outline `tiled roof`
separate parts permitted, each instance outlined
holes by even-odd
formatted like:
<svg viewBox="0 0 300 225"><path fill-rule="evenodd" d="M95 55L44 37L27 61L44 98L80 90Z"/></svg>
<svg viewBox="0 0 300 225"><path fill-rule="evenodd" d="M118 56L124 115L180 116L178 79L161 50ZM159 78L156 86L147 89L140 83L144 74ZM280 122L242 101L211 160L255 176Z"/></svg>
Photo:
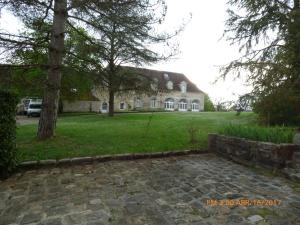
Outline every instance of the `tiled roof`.
<svg viewBox="0 0 300 225"><path fill-rule="evenodd" d="M161 90L168 90L167 87L167 82L170 81L173 83L173 88L172 90L180 91L180 84L184 81L186 82L187 86L187 92L196 92L205 93L202 91L184 75L185 74L166 71L161 71L149 69L142 68L128 67L123 67L125 68L133 71L137 71L139 73L152 79L157 79L159 88Z"/></svg>

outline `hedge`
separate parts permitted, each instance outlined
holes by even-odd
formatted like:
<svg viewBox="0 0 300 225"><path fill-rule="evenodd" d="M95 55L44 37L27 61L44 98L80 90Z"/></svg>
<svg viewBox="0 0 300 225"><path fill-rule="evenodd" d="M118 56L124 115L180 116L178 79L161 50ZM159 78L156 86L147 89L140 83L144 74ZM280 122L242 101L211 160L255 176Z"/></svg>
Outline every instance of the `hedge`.
<svg viewBox="0 0 300 225"><path fill-rule="evenodd" d="M15 120L16 112L16 108L18 101L18 99L16 95L8 91L4 90L0 90L0 178L7 178L12 172L15 168L17 163L16 154L16 118Z"/></svg>

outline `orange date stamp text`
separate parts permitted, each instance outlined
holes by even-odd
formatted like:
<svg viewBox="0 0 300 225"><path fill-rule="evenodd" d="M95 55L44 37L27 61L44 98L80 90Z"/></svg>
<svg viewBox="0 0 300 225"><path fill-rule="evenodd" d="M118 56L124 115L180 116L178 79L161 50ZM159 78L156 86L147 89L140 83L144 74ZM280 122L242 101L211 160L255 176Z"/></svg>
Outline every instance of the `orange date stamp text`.
<svg viewBox="0 0 300 225"><path fill-rule="evenodd" d="M220 200L212 199L208 199L207 201L206 199L206 204L210 206L277 206L281 204L281 201L276 199L234 199L236 200L230 199L224 199Z"/></svg>

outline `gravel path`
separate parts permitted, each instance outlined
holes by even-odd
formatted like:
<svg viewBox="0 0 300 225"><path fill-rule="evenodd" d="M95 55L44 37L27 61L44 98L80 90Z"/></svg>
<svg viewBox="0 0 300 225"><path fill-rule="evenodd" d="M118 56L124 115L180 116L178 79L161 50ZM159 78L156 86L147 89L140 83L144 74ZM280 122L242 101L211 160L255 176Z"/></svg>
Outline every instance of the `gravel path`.
<svg viewBox="0 0 300 225"><path fill-rule="evenodd" d="M17 115L16 120L17 125L23 126L22 125L34 124L38 124L39 120L39 117L32 117L28 118L27 116L18 116Z"/></svg>

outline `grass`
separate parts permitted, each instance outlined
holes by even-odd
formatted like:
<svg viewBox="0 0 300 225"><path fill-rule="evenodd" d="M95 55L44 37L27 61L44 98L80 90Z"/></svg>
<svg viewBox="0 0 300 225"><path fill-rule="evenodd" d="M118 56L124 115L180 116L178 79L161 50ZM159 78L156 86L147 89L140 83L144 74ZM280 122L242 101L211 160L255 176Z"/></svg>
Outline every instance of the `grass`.
<svg viewBox="0 0 300 225"><path fill-rule="evenodd" d="M283 127L265 127L249 125L231 124L227 124L222 127L219 131L219 133L230 136L232 136L249 139L251 140L267 142L278 143L292 143L295 132L295 130L291 128Z"/></svg>
<svg viewBox="0 0 300 225"><path fill-rule="evenodd" d="M205 148L207 145L207 134L213 132L217 132L220 126L227 123L248 125L256 122L256 116L252 113L243 113L238 117L233 113L216 113L181 113L127 114L118 114L112 118L97 114L71 114L65 115L59 118L57 125L56 135L53 139L45 141L39 141L35 138L37 129L37 125L27 125L19 126L17 132L17 142L18 154L20 161L51 159L58 159L72 157L89 156L111 154L167 151L172 150L182 150L194 148ZM191 129L196 133L196 140L191 140Z"/></svg>

